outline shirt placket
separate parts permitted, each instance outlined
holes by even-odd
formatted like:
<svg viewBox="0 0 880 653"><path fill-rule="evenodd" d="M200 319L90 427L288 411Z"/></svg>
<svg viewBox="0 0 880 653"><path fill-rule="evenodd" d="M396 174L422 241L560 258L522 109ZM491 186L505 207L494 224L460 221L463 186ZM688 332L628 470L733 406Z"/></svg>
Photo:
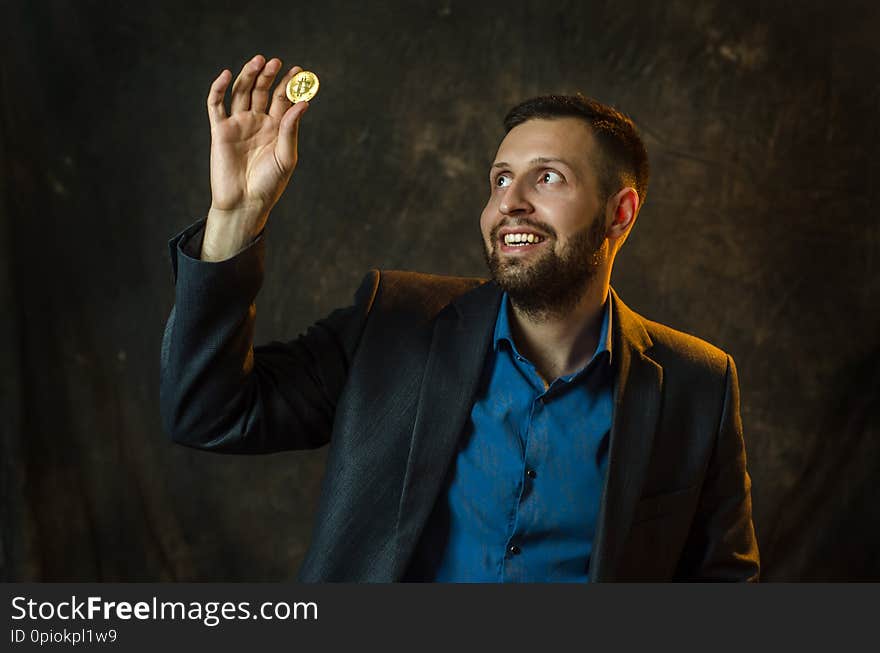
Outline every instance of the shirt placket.
<svg viewBox="0 0 880 653"><path fill-rule="evenodd" d="M519 480L519 490L513 525L507 541L502 568L502 581L507 582L522 581L526 576L525 558L529 557L519 539L528 525L528 510L522 506L535 490L534 481L537 475L536 469L539 465L539 461L535 460L535 447L532 435L534 431L533 426L536 414L542 410L546 402L547 395L557 384L553 384L548 388L543 388L543 382L532 364L525 358L512 351L515 366L526 379L533 392L525 427L519 431L522 447L522 470Z"/></svg>

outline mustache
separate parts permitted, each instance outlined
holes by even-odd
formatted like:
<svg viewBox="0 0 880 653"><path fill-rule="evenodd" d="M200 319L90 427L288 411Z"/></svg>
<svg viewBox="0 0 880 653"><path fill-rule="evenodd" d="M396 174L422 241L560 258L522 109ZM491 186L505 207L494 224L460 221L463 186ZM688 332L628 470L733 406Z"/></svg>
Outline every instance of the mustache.
<svg viewBox="0 0 880 653"><path fill-rule="evenodd" d="M516 227L527 226L539 231L548 236L555 238L556 234L555 230L549 225L527 217L517 217L501 222L494 227L491 232L491 238L493 242L497 242L500 230L505 227Z"/></svg>

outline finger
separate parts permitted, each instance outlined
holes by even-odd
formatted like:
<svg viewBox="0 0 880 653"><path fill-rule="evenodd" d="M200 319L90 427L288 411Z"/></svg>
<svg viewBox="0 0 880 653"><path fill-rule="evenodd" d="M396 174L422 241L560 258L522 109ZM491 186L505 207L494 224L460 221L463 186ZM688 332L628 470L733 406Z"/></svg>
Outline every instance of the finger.
<svg viewBox="0 0 880 653"><path fill-rule="evenodd" d="M228 117L225 110L224 103L225 92L231 78L231 72L226 69L224 69L211 85L207 100L207 107L210 124L212 128Z"/></svg>
<svg viewBox="0 0 880 653"><path fill-rule="evenodd" d="M276 157L284 172L290 173L296 165L298 160L297 144L298 140L298 131L302 116L307 110L310 104L306 101L300 101L291 107L282 118L279 129L279 134L276 146Z"/></svg>
<svg viewBox="0 0 880 653"><path fill-rule="evenodd" d="M245 64L232 86L231 114L250 110L251 97L254 81L259 73L262 69L265 62L262 56L258 54Z"/></svg>
<svg viewBox="0 0 880 653"><path fill-rule="evenodd" d="M267 62L261 73L257 77L251 97L250 109L254 111L265 112L268 100L270 87L281 67L281 60L274 58Z"/></svg>
<svg viewBox="0 0 880 653"><path fill-rule="evenodd" d="M293 76L303 69L299 66L294 66L285 76L279 84L275 87L274 94L269 112L269 115L280 121L292 104L286 94L287 84Z"/></svg>

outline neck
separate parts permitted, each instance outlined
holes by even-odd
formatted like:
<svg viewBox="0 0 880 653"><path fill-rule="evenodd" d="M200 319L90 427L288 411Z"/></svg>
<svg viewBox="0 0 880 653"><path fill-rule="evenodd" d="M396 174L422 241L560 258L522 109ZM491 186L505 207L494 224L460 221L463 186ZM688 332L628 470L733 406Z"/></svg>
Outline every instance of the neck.
<svg viewBox="0 0 880 653"><path fill-rule="evenodd" d="M597 348L609 286L610 274L595 278L576 303L560 312L545 311L539 314L521 309L511 299L509 317L512 333L517 347L535 366L547 385L555 378L575 372L587 364Z"/></svg>

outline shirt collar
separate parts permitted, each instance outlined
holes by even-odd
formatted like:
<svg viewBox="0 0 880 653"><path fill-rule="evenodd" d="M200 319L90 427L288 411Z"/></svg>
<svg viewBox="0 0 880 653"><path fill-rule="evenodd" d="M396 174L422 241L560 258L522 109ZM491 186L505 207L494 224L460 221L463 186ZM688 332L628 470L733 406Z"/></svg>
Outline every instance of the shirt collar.
<svg viewBox="0 0 880 653"><path fill-rule="evenodd" d="M503 293L495 326L493 339L494 349L497 353L501 341L506 340L515 354L519 355L513 340L509 322L508 311L509 299L507 291ZM611 316L612 293L609 291L606 298L600 333L596 350L591 358L590 363L604 352L608 352L608 362L611 362L612 333Z"/></svg>

